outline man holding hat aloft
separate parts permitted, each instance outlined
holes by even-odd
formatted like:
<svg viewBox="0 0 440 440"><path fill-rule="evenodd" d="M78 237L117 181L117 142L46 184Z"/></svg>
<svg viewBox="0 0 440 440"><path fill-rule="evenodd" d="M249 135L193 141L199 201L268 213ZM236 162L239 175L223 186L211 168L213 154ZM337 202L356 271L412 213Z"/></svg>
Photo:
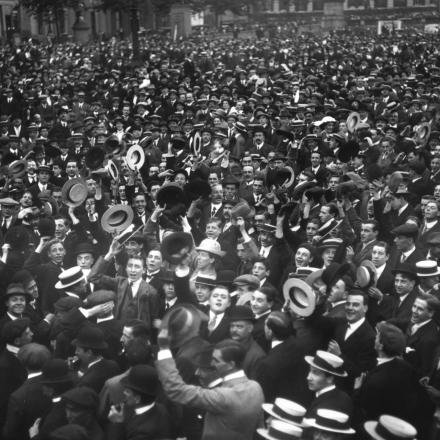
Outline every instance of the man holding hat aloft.
<svg viewBox="0 0 440 440"><path fill-rule="evenodd" d="M172 438L171 429L173 424L169 414L165 406L156 401L157 396L160 389L160 384L157 373L154 367L142 364L133 366L129 371L128 375L121 379L121 384L124 388L125 403L118 407L114 405L111 407L108 417L110 424L108 433L110 438L117 438L132 439L143 438L147 439L152 438Z"/></svg>
<svg viewBox="0 0 440 440"><path fill-rule="evenodd" d="M265 357L265 352L254 339L252 333L254 328L255 318L254 314L248 306L239 305L232 308L229 315L229 327L231 339L240 342L246 350L246 354L243 363L243 369L247 376L252 379L256 377L256 368L259 361Z"/></svg>
<svg viewBox="0 0 440 440"><path fill-rule="evenodd" d="M347 374L343 367L344 362L342 358L326 351L318 350L314 356L305 356L306 361L310 367L307 381L309 389L315 393L315 398L312 402L306 414L306 419L315 419L317 415L317 411L322 408L335 410L343 412L351 416L353 412L353 404L350 396L336 386L335 381L337 377L346 377Z"/></svg>

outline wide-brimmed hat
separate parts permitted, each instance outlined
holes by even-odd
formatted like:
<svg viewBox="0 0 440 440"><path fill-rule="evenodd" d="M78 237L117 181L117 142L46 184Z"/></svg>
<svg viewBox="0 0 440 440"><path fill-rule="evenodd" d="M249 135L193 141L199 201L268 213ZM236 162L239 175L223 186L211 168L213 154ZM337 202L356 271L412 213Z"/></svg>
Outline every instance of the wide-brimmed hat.
<svg viewBox="0 0 440 440"><path fill-rule="evenodd" d="M274 403L264 403L262 406L263 410L271 416L282 421L301 426L306 413L306 409L302 406L297 403L287 399L279 397L275 399Z"/></svg>
<svg viewBox="0 0 440 440"><path fill-rule="evenodd" d="M119 169L117 164L115 160L108 160L106 168L110 176L113 180L117 181L119 177Z"/></svg>
<svg viewBox="0 0 440 440"><path fill-rule="evenodd" d="M8 173L15 178L21 177L26 173L27 167L27 162L24 160L18 160L14 161L8 165Z"/></svg>
<svg viewBox="0 0 440 440"><path fill-rule="evenodd" d="M11 206L15 206L19 205L19 202L18 202L12 198L8 196L6 197L0 198L0 205Z"/></svg>
<svg viewBox="0 0 440 440"><path fill-rule="evenodd" d="M92 243L88 242L84 242L77 244L77 245L74 250L74 255L76 256L83 253L89 253L93 255L96 255L96 250Z"/></svg>
<svg viewBox="0 0 440 440"><path fill-rule="evenodd" d="M440 269L437 265L437 262L432 260L424 260L416 263L416 272L417 276L423 278L435 276L440 275Z"/></svg>
<svg viewBox="0 0 440 440"><path fill-rule="evenodd" d="M72 342L73 345L85 348L92 349L107 349L108 345L105 340L104 332L99 328L95 326L89 325L84 325L79 331L76 338Z"/></svg>
<svg viewBox="0 0 440 440"><path fill-rule="evenodd" d="M175 232L168 235L162 240L161 247L161 252L164 260L165 260L172 264L178 264L190 253L193 248L193 238L191 234L184 232Z"/></svg>
<svg viewBox="0 0 440 440"><path fill-rule="evenodd" d="M346 123L347 128L350 133L354 133L356 129L357 126L361 120L361 117L359 113L357 112L351 112L347 118Z"/></svg>
<svg viewBox="0 0 440 440"><path fill-rule="evenodd" d="M381 415L378 421L368 421L364 423L365 430L372 439L379 440L416 440L417 431L416 428L409 423L397 417L389 415Z"/></svg>
<svg viewBox="0 0 440 440"><path fill-rule="evenodd" d="M64 289L72 286L85 279L85 275L84 274L79 266L75 266L61 272L58 276L58 281L55 285L55 289Z"/></svg>
<svg viewBox="0 0 440 440"><path fill-rule="evenodd" d="M356 281L360 288L364 289L372 286L377 283L377 270L371 260L363 260L356 271Z"/></svg>
<svg viewBox="0 0 440 440"><path fill-rule="evenodd" d="M270 421L267 429L261 428L257 428L257 433L262 437L269 440L288 440L301 439L302 437L303 431L300 427L284 421L276 419Z"/></svg>
<svg viewBox="0 0 440 440"><path fill-rule="evenodd" d="M128 226L132 224L134 216L134 213L131 207L127 205L116 205L107 209L104 213L101 219L101 225L104 230L109 233L118 232L125 230Z"/></svg>
<svg viewBox="0 0 440 440"><path fill-rule="evenodd" d="M54 384L68 382L72 382L73 380L67 361L63 359L54 358L49 360L43 365L42 370L42 376L39 382L43 384Z"/></svg>
<svg viewBox="0 0 440 440"><path fill-rule="evenodd" d="M316 304L316 297L310 285L300 279L290 278L283 284L283 295L285 299L289 301L290 310L297 315L304 317L310 316L314 311Z"/></svg>
<svg viewBox="0 0 440 440"><path fill-rule="evenodd" d="M346 163L358 155L360 147L358 143L355 141L350 141L342 143L337 153L337 157L341 162Z"/></svg>
<svg viewBox="0 0 440 440"><path fill-rule="evenodd" d="M343 434L354 434L355 430L350 427L349 419L349 415L342 412L329 409L318 409L317 414L315 419L311 419L308 423L308 427L326 431L331 432Z"/></svg>
<svg viewBox="0 0 440 440"><path fill-rule="evenodd" d="M87 183L81 178L75 178L69 180L63 185L62 190L62 200L65 205L72 207L76 207L82 204L86 199L88 195L88 190Z"/></svg>
<svg viewBox="0 0 440 440"><path fill-rule="evenodd" d="M409 223L405 223L405 224L399 226L391 230L391 233L396 236L400 236L413 237L413 238L417 237L417 236L419 232L419 228L414 224Z"/></svg>
<svg viewBox="0 0 440 440"><path fill-rule="evenodd" d="M212 288L217 286L217 284L216 279L201 276L197 276L195 280L194 279L195 284L200 284L212 287Z"/></svg>
<svg viewBox="0 0 440 440"><path fill-rule="evenodd" d="M326 372L333 375L341 377L346 377L347 373L342 367L344 362L342 358L326 351L318 350L314 356L305 356L305 359L308 364L318 369Z"/></svg>
<svg viewBox="0 0 440 440"><path fill-rule="evenodd" d="M122 386L130 389L145 395L155 397L157 393L159 386L159 380L158 375L154 367L147 365L134 365L130 370L128 375L122 378L120 382Z"/></svg>
<svg viewBox="0 0 440 440"><path fill-rule="evenodd" d="M219 257L223 257L225 254L225 252L221 250L221 246L220 245L216 240L208 238L205 238L196 249L198 251L203 251L208 253Z"/></svg>
<svg viewBox="0 0 440 440"><path fill-rule="evenodd" d="M128 167L133 171L139 170L144 165L145 161L145 153L141 146L137 144L131 146L128 150L126 154L126 162Z"/></svg>

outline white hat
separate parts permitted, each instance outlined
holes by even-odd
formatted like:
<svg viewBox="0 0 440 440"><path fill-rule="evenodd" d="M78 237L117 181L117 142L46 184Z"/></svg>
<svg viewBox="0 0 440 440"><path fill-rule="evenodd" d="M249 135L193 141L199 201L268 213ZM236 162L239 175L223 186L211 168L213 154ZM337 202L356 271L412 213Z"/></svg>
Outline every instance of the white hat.
<svg viewBox="0 0 440 440"><path fill-rule="evenodd" d="M222 257L225 255L225 252L221 250L221 246L220 245L216 240L208 238L205 238L196 249L198 251L204 251L217 256Z"/></svg>
<svg viewBox="0 0 440 440"><path fill-rule="evenodd" d="M402 439L408 439L415 440L418 431L409 423L397 417L388 415L381 415L378 421L368 421L364 423L364 427L367 433L375 440L387 440L391 439L395 440Z"/></svg>
<svg viewBox="0 0 440 440"><path fill-rule="evenodd" d="M416 263L416 268L417 276L420 277L428 277L440 275L440 269L437 265L437 262L432 260L424 260Z"/></svg>
<svg viewBox="0 0 440 440"><path fill-rule="evenodd" d="M350 427L349 418L348 414L328 409L318 409L316 419L309 420L308 426L321 430L338 433L345 434L352 434L356 431Z"/></svg>
<svg viewBox="0 0 440 440"><path fill-rule="evenodd" d="M326 351L318 350L314 357L310 356L305 356L305 359L308 364L320 370L324 371L335 376L344 377L348 374L343 370L342 366L344 362L342 358L331 353Z"/></svg>
<svg viewBox="0 0 440 440"><path fill-rule="evenodd" d="M258 434L263 437L270 440L277 440L300 439L302 436L303 430L298 426L292 424L281 420L273 419L270 423L267 430L262 428L257 429Z"/></svg>
<svg viewBox="0 0 440 440"><path fill-rule="evenodd" d="M306 413L306 409L302 406L292 401L282 398L276 398L273 404L268 403L264 403L262 406L263 410L273 417L280 420L293 424L300 426Z"/></svg>
<svg viewBox="0 0 440 440"><path fill-rule="evenodd" d="M64 289L72 286L85 279L85 276L82 270L79 266L74 266L60 273L58 276L59 281L55 285L55 289Z"/></svg>

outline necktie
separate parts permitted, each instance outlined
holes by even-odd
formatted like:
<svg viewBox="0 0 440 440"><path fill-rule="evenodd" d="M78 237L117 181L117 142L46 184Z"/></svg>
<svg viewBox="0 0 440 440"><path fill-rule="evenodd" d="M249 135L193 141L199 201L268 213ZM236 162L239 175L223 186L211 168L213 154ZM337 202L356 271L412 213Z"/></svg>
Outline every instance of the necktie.
<svg viewBox="0 0 440 440"><path fill-rule="evenodd" d="M171 305L167 302L166 301L165 307L165 311L169 310L170 306Z"/></svg>
<svg viewBox="0 0 440 440"><path fill-rule="evenodd" d="M208 324L208 329L210 333L215 329L216 324L216 320L217 316L215 315L213 315L213 316L210 320Z"/></svg>
<svg viewBox="0 0 440 440"><path fill-rule="evenodd" d="M400 262L403 263L406 261L407 257L403 254L401 256Z"/></svg>
<svg viewBox="0 0 440 440"><path fill-rule="evenodd" d="M214 217L217 211L215 207L212 208L211 217Z"/></svg>
<svg viewBox="0 0 440 440"><path fill-rule="evenodd" d="M128 282L129 286L129 290L128 288L130 296L133 297L134 295L133 296L133 291L132 287L133 285L133 281L130 281Z"/></svg>
<svg viewBox="0 0 440 440"><path fill-rule="evenodd" d="M344 338L344 340L346 340L350 334L351 326L349 323L347 326L346 332Z"/></svg>

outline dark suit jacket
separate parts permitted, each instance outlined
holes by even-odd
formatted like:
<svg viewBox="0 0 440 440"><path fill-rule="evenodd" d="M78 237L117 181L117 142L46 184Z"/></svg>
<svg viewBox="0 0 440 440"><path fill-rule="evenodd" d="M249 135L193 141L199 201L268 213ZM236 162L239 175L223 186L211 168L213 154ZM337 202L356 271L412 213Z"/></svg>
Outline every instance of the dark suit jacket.
<svg viewBox="0 0 440 440"><path fill-rule="evenodd" d="M107 379L108 379L119 374L120 370L116 362L107 359L103 359L93 365L85 371L83 376L79 380L77 386L87 386L93 389L97 393L99 394L105 383Z"/></svg>
<svg viewBox="0 0 440 440"><path fill-rule="evenodd" d="M391 271L391 267L389 263L388 261L380 277L378 278L376 287L383 293L385 294L389 294L393 291L394 285L394 276Z"/></svg>
<svg viewBox="0 0 440 440"><path fill-rule="evenodd" d="M202 323L201 330L201 334L206 340L212 344L216 344L216 343L226 339L230 338L230 333L229 329L230 325L228 314L228 310L227 309L222 319L213 332L209 333L207 326L207 322Z"/></svg>
<svg viewBox="0 0 440 440"><path fill-rule="evenodd" d="M408 336L407 343L407 350L403 358L408 361L416 370L419 376L420 377L429 376L432 370L437 348L439 345L439 336L440 336L438 328L434 321L431 321L421 327L412 335ZM408 346L411 350L408 350Z"/></svg>
<svg viewBox="0 0 440 440"><path fill-rule="evenodd" d="M410 320L412 307L416 298L418 293L416 287L408 295L400 305L400 302L398 296L392 297L394 298L394 302L393 319L396 320L396 323L406 323Z"/></svg>
<svg viewBox="0 0 440 440"><path fill-rule="evenodd" d="M348 394L341 390L336 388L322 394L314 399L306 413L306 418L316 418L318 409L329 409L342 412L351 416L353 412L353 403L351 398Z"/></svg>
<svg viewBox="0 0 440 440"><path fill-rule="evenodd" d="M409 256L405 261L406 264L409 264L414 266L415 268L415 264L420 261L425 259L425 254L421 249L415 248L415 249ZM401 263L400 262L402 254L402 253L395 248L391 251L391 252L389 260L390 267L393 269L397 268Z"/></svg>
<svg viewBox="0 0 440 440"><path fill-rule="evenodd" d="M98 322L97 325L103 332L105 336L105 339L108 345L108 349L106 351L106 358L115 360L118 358L118 354L121 350L121 345L120 341L122 334L123 328L123 324L120 320L114 319L110 319L102 322Z"/></svg>

